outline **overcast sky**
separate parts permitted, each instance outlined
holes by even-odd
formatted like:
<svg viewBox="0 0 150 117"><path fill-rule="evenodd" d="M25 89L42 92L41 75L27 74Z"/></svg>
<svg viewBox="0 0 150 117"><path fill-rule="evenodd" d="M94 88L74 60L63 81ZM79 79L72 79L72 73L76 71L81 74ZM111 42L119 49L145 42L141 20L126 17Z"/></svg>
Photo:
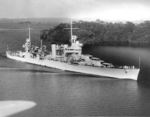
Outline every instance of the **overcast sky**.
<svg viewBox="0 0 150 117"><path fill-rule="evenodd" d="M145 20L150 20L150 0L0 0L0 18L20 18L41 17L70 17L80 19L93 20L98 19L110 21L121 21L126 20L130 21Z"/></svg>

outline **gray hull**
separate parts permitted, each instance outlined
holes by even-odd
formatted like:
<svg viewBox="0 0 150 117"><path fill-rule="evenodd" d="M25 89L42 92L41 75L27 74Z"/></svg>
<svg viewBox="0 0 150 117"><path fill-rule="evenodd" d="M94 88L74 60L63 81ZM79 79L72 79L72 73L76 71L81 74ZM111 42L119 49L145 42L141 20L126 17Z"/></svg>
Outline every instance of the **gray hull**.
<svg viewBox="0 0 150 117"><path fill-rule="evenodd" d="M100 76L111 77L121 79L130 79L137 80L140 69L126 69L116 68L100 67L88 66L82 65L78 65L70 64L63 62L51 60L42 60L30 58L25 58L17 56L14 56L8 53L6 53L6 55L8 58L13 59L19 61L25 62L38 65L43 66L54 68L67 71L77 72L87 74L95 75Z"/></svg>

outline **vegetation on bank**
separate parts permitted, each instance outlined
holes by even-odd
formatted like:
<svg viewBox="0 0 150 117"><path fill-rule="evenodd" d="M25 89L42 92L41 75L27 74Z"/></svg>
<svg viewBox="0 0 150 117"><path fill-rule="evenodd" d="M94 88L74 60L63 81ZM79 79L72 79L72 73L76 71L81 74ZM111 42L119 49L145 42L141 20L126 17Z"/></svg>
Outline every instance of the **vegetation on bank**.
<svg viewBox="0 0 150 117"><path fill-rule="evenodd" d="M114 46L112 45L125 46L149 46L150 44L150 21L146 21L141 23L136 24L131 22L121 23L114 23L99 21L91 22L79 21L73 23L73 27L80 28L76 30L73 30L73 34L74 34L78 35L78 39L85 45L109 45ZM59 44L66 43L70 43L70 30L65 28L69 28L71 26L70 25L66 23L62 23L52 28L47 30L43 30L41 34L41 39L46 43L55 43Z"/></svg>

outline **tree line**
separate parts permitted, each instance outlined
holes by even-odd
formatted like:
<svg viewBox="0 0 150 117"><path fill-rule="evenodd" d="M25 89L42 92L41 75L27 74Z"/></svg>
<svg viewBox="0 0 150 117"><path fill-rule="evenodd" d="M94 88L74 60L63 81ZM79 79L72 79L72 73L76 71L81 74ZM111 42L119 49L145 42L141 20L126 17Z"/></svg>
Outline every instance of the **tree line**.
<svg viewBox="0 0 150 117"><path fill-rule="evenodd" d="M80 28L76 30L73 30L73 34L77 35L78 36L78 40L84 44L85 45L109 45L114 46L112 45L123 46L149 46L150 44L150 21L146 21L141 23L136 24L131 22L121 23L122 22L116 23L105 22L103 21L98 20L94 22L81 21L75 22L73 23L73 27ZM66 29L70 27L70 25L66 23L61 23L53 28L44 30L41 33L41 39L46 43L66 44L69 44L70 42L70 30L68 29Z"/></svg>

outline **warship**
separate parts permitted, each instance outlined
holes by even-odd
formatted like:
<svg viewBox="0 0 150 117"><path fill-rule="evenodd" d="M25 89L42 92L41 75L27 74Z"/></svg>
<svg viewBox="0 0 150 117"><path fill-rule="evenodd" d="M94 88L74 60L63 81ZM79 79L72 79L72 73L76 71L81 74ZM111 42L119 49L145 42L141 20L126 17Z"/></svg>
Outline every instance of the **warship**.
<svg viewBox="0 0 150 117"><path fill-rule="evenodd" d="M75 35L73 35L72 29L72 24L71 22L70 31L70 35L71 39L70 40L71 44L70 45L66 44L56 45L58 44L51 44L51 51L47 52L46 50L46 46L43 46L41 43L41 47L38 47L31 44L30 27L29 30L29 35L24 45L23 44L24 51L19 51L15 52L8 50L6 52L6 56L7 58L19 61L48 67L53 68L59 69L61 70L74 72L91 75L107 78L129 79L136 80L138 79L138 75L140 70L140 68L136 68L133 66L126 66L128 65L116 67L112 63L108 63L104 61L99 58L94 57L91 55L82 54L82 46L84 45L77 40L78 37Z"/></svg>

